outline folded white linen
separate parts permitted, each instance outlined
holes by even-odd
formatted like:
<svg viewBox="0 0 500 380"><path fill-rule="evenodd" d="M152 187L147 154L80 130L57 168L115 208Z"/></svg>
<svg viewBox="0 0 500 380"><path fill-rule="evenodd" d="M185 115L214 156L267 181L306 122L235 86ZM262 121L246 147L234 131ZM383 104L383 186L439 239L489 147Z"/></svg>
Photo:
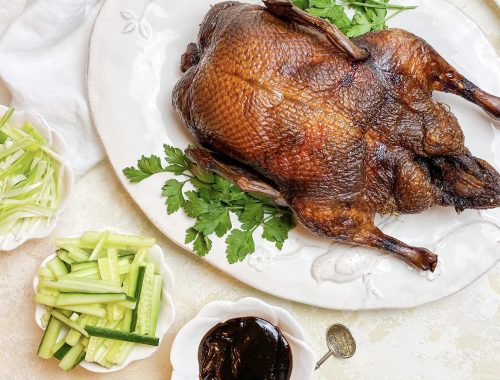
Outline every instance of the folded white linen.
<svg viewBox="0 0 500 380"><path fill-rule="evenodd" d="M53 128L62 134L69 146L71 154L71 164L78 178L104 157L103 149L92 124L86 94L86 73L90 34L102 0L20 0L17 6L9 5L10 1L0 0L0 16L5 30L0 39L0 78L6 85L12 96L12 106L18 109L29 109L39 112ZM15 17L9 21L9 15Z"/></svg>

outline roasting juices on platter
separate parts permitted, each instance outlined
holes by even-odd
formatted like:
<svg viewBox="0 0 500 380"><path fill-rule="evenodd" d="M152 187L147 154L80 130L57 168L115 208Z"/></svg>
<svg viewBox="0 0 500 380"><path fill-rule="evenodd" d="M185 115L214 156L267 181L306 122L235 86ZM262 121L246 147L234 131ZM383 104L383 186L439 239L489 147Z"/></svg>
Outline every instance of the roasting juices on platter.
<svg viewBox="0 0 500 380"><path fill-rule="evenodd" d="M205 380L286 380L290 378L292 367L292 356L289 344L278 328L267 321L256 317L242 317L228 320L213 327L201 340L198 353L199 361L200 379Z"/></svg>
<svg viewBox="0 0 500 380"><path fill-rule="evenodd" d="M500 98L483 91L461 75L424 40L402 29L376 30L350 40L337 27L294 6L287 0L263 0L265 6L229 1L216 4L210 9L200 27L198 42L190 44L181 61L182 77L173 89L173 105L201 147L189 147L185 154L203 168L217 173L236 184L244 191L263 194L290 208L298 221L312 232L338 241L382 249L423 270L435 270L438 256L424 248L410 246L384 233L374 225L374 214L419 213L434 205L451 206L458 210L495 208L500 206L500 175L489 163L471 155L464 143L464 136L457 119L446 106L432 99L432 91L450 92L475 103L494 117L500 117Z"/></svg>

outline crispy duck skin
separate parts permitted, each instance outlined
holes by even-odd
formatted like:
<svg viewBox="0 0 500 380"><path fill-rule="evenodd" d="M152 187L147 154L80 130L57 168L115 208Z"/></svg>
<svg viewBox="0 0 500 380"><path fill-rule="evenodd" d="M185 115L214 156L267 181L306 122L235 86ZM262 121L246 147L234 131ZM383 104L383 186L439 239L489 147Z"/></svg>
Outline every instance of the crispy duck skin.
<svg viewBox="0 0 500 380"><path fill-rule="evenodd" d="M373 224L375 214L419 213L435 204L454 207L458 210L494 208L500 206L500 175L490 164L471 155L464 144L464 136L456 118L447 107L431 99L432 90L451 92L473 102L495 117L500 117L500 99L483 91L458 73L425 41L407 31L396 29L371 32L350 41L336 27L299 10L286 0L264 0L265 7L230 1L217 4L211 8L200 27L198 43L191 43L182 58L181 67L184 74L173 90L173 105L189 129L203 148L189 148L187 154L205 168L219 173L245 190L263 193L290 207L303 225L316 234L340 241L382 249L423 270L435 270L438 256L424 248L412 247L385 234Z"/></svg>

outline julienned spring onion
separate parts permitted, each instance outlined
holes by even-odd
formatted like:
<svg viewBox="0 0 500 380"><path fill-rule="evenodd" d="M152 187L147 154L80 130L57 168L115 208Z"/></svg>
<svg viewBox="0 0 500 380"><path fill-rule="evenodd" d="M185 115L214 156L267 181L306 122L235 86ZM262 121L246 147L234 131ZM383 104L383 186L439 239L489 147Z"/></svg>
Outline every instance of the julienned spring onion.
<svg viewBox="0 0 500 380"><path fill-rule="evenodd" d="M18 238L34 229L40 223L50 223L54 215L60 199L61 188L60 177L60 156L49 148L43 136L35 130L33 126L27 122L20 127L9 124L9 120L14 112L13 108L9 109L0 120L0 235L11 234Z"/></svg>

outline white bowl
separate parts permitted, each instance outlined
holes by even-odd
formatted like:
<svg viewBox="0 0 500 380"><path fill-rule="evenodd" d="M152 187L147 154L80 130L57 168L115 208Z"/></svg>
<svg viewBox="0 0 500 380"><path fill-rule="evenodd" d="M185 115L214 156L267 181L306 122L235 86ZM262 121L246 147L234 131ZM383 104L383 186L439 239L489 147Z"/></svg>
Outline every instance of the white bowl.
<svg viewBox="0 0 500 380"><path fill-rule="evenodd" d="M171 363L173 367L173 372L171 380L199 380L198 348L203 336L215 325L233 318L252 316L264 319L279 328L290 345L293 361L291 380L300 380L311 379L315 368L315 355L307 343L304 332L296 320L284 309L267 304L255 298L243 298L235 302L228 302L216 301L205 306L194 318L181 328L174 341L171 352Z"/></svg>
<svg viewBox="0 0 500 380"><path fill-rule="evenodd" d="M69 149L63 137L56 131L50 128L48 124L40 114L30 110L16 110L9 120L9 124L20 128L25 122L29 122L47 141L47 146L63 158L63 162L56 165L59 170L62 182L62 191L60 201L54 216L49 223L41 221L35 225L32 229L21 236L15 236L12 234L0 235L0 251L8 251L17 248L28 240L47 237L55 228L61 214L68 206L73 188L74 180L73 172L69 162ZM10 109L0 104L0 115L3 115Z"/></svg>
<svg viewBox="0 0 500 380"><path fill-rule="evenodd" d="M91 363L84 360L79 364L84 368L93 372L106 373L118 371L124 368L133 361L145 359L152 355L159 347L166 333L171 326L175 319L175 310L172 295L174 283L174 278L173 274L165 262L163 251L159 245L154 245L149 251L147 257L148 261L155 263L163 280L162 283L162 300L160 307L157 325L157 331L156 336L160 337L160 344L157 346L153 346L137 344L133 349L128 357L122 365L116 365L108 369L95 363ZM45 306L37 303L35 311L35 321L40 328L44 329L41 324L41 315L46 312ZM52 254L44 259L40 266L46 266L48 262L54 258L57 254ZM39 278L36 274L33 283L33 287L36 293ZM130 234L130 233L109 228L108 230L112 232L125 233Z"/></svg>

